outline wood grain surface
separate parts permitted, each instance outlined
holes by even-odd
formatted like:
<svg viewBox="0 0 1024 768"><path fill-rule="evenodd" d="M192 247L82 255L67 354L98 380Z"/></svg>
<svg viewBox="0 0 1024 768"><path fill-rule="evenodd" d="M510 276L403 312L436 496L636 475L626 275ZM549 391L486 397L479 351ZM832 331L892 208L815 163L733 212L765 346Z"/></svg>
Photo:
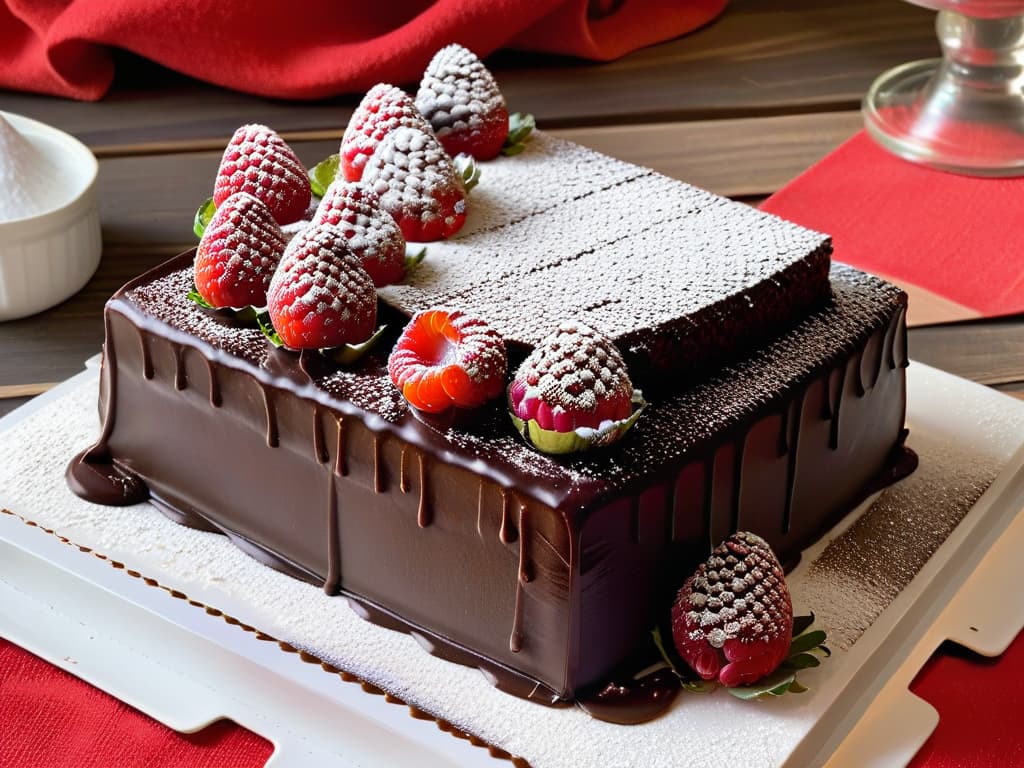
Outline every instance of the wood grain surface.
<svg viewBox="0 0 1024 768"><path fill-rule="evenodd" d="M937 55L932 13L897 0L733 0L722 19L689 36L640 51L608 64L504 51L489 59L512 108L534 112L541 127L609 154L756 204L860 129L859 101L872 79L887 68L909 60ZM117 82L106 100L92 104L0 91L0 109L26 114L78 135L100 156L100 187L104 253L99 271L83 291L60 306L31 318L0 324L0 415L26 401L26 395L80 371L84 360L101 349L103 303L123 283L196 242L190 226L195 209L208 195L226 137L242 122L266 122L282 132L308 164L333 152L357 98L351 95L313 103L266 100L202 84L125 53L116 54ZM912 329L911 354L917 359L1018 395L1024 394L1024 317Z"/></svg>

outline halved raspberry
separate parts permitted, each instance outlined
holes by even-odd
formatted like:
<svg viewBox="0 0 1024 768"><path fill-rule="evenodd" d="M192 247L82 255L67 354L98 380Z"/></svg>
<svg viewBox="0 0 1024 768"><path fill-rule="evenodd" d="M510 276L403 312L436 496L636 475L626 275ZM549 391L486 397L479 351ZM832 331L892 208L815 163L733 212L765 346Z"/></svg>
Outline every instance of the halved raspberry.
<svg viewBox="0 0 1024 768"><path fill-rule="evenodd" d="M787 657L792 639L793 625L792 603L781 565L768 544L754 533L738 532L725 540L683 585L672 608L672 634L677 649L682 657L700 677L706 680L716 680L726 687L749 685L772 673Z"/></svg>
<svg viewBox="0 0 1024 768"><path fill-rule="evenodd" d="M477 407L503 392L507 368L507 359L503 339L481 319L466 315L458 310L432 308L416 313L403 331L389 359L388 368L391 379L413 407L426 413L439 413L453 407L469 409Z"/></svg>

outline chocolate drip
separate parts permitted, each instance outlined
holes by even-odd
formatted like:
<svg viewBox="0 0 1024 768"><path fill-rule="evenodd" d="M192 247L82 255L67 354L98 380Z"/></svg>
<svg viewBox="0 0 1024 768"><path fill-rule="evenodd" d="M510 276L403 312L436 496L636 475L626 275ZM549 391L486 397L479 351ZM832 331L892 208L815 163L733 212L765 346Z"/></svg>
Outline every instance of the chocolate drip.
<svg viewBox="0 0 1024 768"><path fill-rule="evenodd" d="M148 487L139 477L114 463L110 453L108 442L113 430L115 419L117 361L114 346L110 341L109 319L107 319L107 342L105 346L105 357L102 368L106 392L101 433L94 444L74 457L67 467L65 476L70 489L78 496L94 503L116 506L127 506L145 501L149 494ZM140 331L144 351L146 347L143 335ZM144 360L148 353L143 352Z"/></svg>
<svg viewBox="0 0 1024 768"><path fill-rule="evenodd" d="M328 480L327 495L328 502L327 515L328 561L328 570L323 587L325 593L329 595L339 594L341 579L340 546L339 530L340 526L338 503L338 495L334 473L328 471L326 475Z"/></svg>
<svg viewBox="0 0 1024 768"><path fill-rule="evenodd" d="M733 480L733 496L731 514L730 532L735 532L739 530L740 511L742 492L742 471L744 464L744 455L749 431L745 431L738 440L734 448Z"/></svg>
<svg viewBox="0 0 1024 768"><path fill-rule="evenodd" d="M635 497L630 501L629 520L629 539L632 544L640 544L640 502L639 497Z"/></svg>
<svg viewBox="0 0 1024 768"><path fill-rule="evenodd" d="M708 552L712 551L718 542L714 541L713 522L713 498L715 453L713 452L705 458L704 467L703 508L703 515L706 540L708 544Z"/></svg>
<svg viewBox="0 0 1024 768"><path fill-rule="evenodd" d="M325 440L321 415L319 407L314 406L313 411L313 439L314 443L313 448L316 461L321 464L327 464L330 458L329 454L326 449Z"/></svg>
<svg viewBox="0 0 1024 768"><path fill-rule="evenodd" d="M669 708L681 689L679 679L671 669L663 667L638 678L628 677L623 680L617 678L595 693L581 698L577 702L579 707L597 719L618 724L633 725L649 721L661 715Z"/></svg>
<svg viewBox="0 0 1024 768"><path fill-rule="evenodd" d="M795 399L791 407L795 410L792 420L792 436L789 441L789 452L788 457L786 491L783 512L782 533L789 534L791 527L792 513L800 438L803 410L807 392L805 387Z"/></svg>
<svg viewBox="0 0 1024 768"><path fill-rule="evenodd" d="M856 378L855 376L856 392L858 397L864 397L867 391L866 383L864 379L863 368L863 363L865 352L865 347L861 347L855 356Z"/></svg>
<svg viewBox="0 0 1024 768"><path fill-rule="evenodd" d="M173 345L173 349L175 364L175 368L174 385L176 390L181 391L185 389L187 385L187 379L186 370L184 364L184 346Z"/></svg>
<svg viewBox="0 0 1024 768"><path fill-rule="evenodd" d="M516 541L517 534L512 522L510 512L510 493L507 489L503 488L501 490L502 499L500 529L499 530L499 538L502 543L509 544Z"/></svg>
<svg viewBox="0 0 1024 768"><path fill-rule="evenodd" d="M783 456L787 454L789 449L790 413L791 405L787 404L780 414L780 429L778 445L778 456Z"/></svg>
<svg viewBox="0 0 1024 768"><path fill-rule="evenodd" d="M484 501L484 494L485 482L483 478L480 478L478 485L477 514L477 530L478 536L482 539L484 538L483 527Z"/></svg>
<svg viewBox="0 0 1024 768"><path fill-rule="evenodd" d="M403 445L401 449L400 458L400 468L399 479L400 491L403 493L408 493L410 488L408 467L407 466L407 454L408 446Z"/></svg>
<svg viewBox="0 0 1024 768"><path fill-rule="evenodd" d="M210 403L212 407L217 408L221 406L222 402L220 390L219 381L213 361L204 357L209 374L210 396Z"/></svg>
<svg viewBox="0 0 1024 768"><path fill-rule="evenodd" d="M372 440L373 474L373 488L375 493L380 493L384 491L383 480L383 472L381 456L381 435L378 433L374 433Z"/></svg>
<svg viewBox="0 0 1024 768"><path fill-rule="evenodd" d="M279 442L277 418L272 396L269 388L265 385L261 385L261 389L266 413L266 442L269 447L277 447Z"/></svg>
<svg viewBox="0 0 1024 768"><path fill-rule="evenodd" d="M524 611L524 586L532 580L532 573L529 567L528 557L529 521L529 513L527 507L516 497L517 505L519 509L519 560L513 618L513 625L509 641L509 648L514 653L518 653L522 650L525 639L523 627Z"/></svg>
<svg viewBox="0 0 1024 768"><path fill-rule="evenodd" d="M896 367L905 368L909 365L906 330L906 310L904 309L899 312L897 329L893 341L893 357Z"/></svg>
<svg viewBox="0 0 1024 768"><path fill-rule="evenodd" d="M335 465L334 471L337 475L342 477L347 476L348 472L345 450L344 429L345 431L345 421L343 416L337 416L337 435Z"/></svg>
<svg viewBox="0 0 1024 768"><path fill-rule="evenodd" d="M420 494L417 515L417 522L420 528L425 528L431 524L432 520L432 511L429 505L428 496L428 485L426 469L426 459L423 452L417 452L420 481Z"/></svg>
<svg viewBox="0 0 1024 768"><path fill-rule="evenodd" d="M143 375L146 380L150 380L154 378L154 368L150 351L145 332L141 327L138 330L141 349L141 354L143 366Z"/></svg>
<svg viewBox="0 0 1024 768"><path fill-rule="evenodd" d="M847 365L844 364L839 367L839 381L834 404L831 409L832 413L830 427L829 447L833 450L837 450L839 446L840 426L840 422L842 410L842 406L846 384L847 370Z"/></svg>

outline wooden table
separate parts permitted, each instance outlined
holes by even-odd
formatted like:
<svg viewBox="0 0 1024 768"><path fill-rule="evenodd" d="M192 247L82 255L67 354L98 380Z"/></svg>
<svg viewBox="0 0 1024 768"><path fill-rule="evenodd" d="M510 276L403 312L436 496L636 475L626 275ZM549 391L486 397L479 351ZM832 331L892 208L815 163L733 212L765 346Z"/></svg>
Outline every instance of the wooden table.
<svg viewBox="0 0 1024 768"><path fill-rule="evenodd" d="M500 53L490 61L512 109L534 112L543 129L751 204L760 201L860 129L859 99L877 73L904 61L938 55L931 13L896 0L734 0L722 19L690 36L642 50L606 66L539 55ZM98 156L104 250L100 269L82 292L58 307L31 318L0 325L0 415L79 370L84 360L99 351L102 338L101 305L122 283L196 242L190 226L196 205L209 196L222 148L238 124L263 121L282 133L306 163L333 153L358 96L308 103L291 103L246 96L201 84L126 54L118 56L116 86L102 102L89 104L8 92L0 93L0 108L44 121L80 137ZM916 329L911 334L911 354L917 359L991 385L1024 394L1024 320L1018 319Z"/></svg>

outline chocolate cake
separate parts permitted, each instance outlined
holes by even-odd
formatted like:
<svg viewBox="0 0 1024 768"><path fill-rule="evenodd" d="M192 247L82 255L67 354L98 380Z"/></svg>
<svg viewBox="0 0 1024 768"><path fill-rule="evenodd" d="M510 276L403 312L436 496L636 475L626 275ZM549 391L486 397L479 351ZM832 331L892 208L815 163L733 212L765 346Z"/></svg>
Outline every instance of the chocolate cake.
<svg viewBox="0 0 1024 768"><path fill-rule="evenodd" d="M905 411L906 295L891 285L830 261L829 238L651 172L539 134L522 155L487 163L464 230L454 241L429 247L427 261L402 284L380 290L380 316L390 326L385 340L352 367L341 368L317 352L275 350L259 332L190 303L192 251L125 285L107 304L101 438L69 466L69 480L79 494L111 504L145 497L181 523L225 533L244 550L275 568L347 596L355 610L375 622L411 632L432 653L479 667L501 688L548 703L571 700L606 682L647 638L683 580L720 540L740 528L760 534L786 563L859 501L900 449ZM563 457L540 455L516 435L503 403L485 406L473 424L442 430L416 419L386 373L387 354L409 313L441 303L484 317L505 339L513 364L563 318L580 318L616 342L650 404L634 427L614 446Z"/></svg>

